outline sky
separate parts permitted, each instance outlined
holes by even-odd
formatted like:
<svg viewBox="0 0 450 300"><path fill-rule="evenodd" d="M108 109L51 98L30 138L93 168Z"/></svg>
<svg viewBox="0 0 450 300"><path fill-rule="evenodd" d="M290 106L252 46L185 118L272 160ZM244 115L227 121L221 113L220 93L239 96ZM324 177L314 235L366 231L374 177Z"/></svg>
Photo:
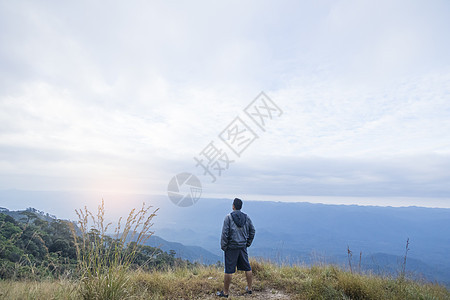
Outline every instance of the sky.
<svg viewBox="0 0 450 300"><path fill-rule="evenodd" d="M203 197L232 197L237 195L245 199L383 205L409 205L450 207L450 5L447 1L79 1L0 1L0 190L63 191L98 191L108 193L166 194L170 178L182 172L193 173L201 180ZM258 136L238 157L219 137L237 116ZM211 142L232 161L214 181L195 161ZM263 91L281 111L267 120L263 131L243 111Z"/></svg>

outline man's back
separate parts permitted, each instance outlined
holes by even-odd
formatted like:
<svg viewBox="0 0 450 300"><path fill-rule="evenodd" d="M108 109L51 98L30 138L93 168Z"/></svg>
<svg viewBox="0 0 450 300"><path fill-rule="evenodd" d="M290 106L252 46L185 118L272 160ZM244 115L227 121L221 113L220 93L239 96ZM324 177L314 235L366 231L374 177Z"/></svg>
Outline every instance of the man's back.
<svg viewBox="0 0 450 300"><path fill-rule="evenodd" d="M222 250L233 249L240 249L245 248L250 246L254 238L255 234L255 229L249 216L239 210L235 210L229 214L225 217L223 226L222 230L221 245Z"/></svg>

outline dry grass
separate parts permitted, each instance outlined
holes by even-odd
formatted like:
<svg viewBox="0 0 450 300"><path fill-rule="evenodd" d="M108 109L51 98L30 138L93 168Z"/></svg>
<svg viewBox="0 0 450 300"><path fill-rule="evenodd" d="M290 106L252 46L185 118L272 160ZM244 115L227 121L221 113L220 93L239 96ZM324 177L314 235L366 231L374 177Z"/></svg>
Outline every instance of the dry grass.
<svg viewBox="0 0 450 300"><path fill-rule="evenodd" d="M382 277L369 274L355 274L330 265L307 267L296 266L290 267L288 266L278 267L272 264L258 261L253 261L252 266L255 275L263 285L285 291L290 294L292 299L450 299L450 293L445 287L433 284L410 281L403 278L396 278Z"/></svg>
<svg viewBox="0 0 450 300"><path fill-rule="evenodd" d="M78 286L77 282L53 280L51 281L0 281L0 299L23 300L28 299L32 300L37 299L53 300L54 299L79 299Z"/></svg>
<svg viewBox="0 0 450 300"><path fill-rule="evenodd" d="M352 274L333 266L307 267L298 266L290 267L286 266L280 267L269 263L252 260L251 262L255 276L253 299L270 299L272 292L275 300L275 293L280 292L290 299L450 299L450 292L442 286L390 278L367 275ZM144 272L140 271L127 271L125 275L127 279L127 294L125 298L132 299L214 299L214 293L222 289L223 283L223 270L216 267L199 267L189 268L183 267L165 271ZM79 299L83 296L79 281L9 282L4 280L0 285L0 299ZM239 271L233 278L231 289L231 299L240 299L246 285L244 273Z"/></svg>

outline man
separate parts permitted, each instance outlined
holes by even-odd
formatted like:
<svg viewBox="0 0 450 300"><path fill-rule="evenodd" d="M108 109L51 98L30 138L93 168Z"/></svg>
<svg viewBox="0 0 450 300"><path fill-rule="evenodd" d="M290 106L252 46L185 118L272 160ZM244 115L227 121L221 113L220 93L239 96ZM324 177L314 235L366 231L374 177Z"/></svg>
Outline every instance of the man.
<svg viewBox="0 0 450 300"><path fill-rule="evenodd" d="M236 272L236 266L238 270L245 271L247 281L246 294L252 294L252 273L248 258L247 247L250 247L255 235L255 229L250 218L245 213L241 212L242 204L242 200L238 198L235 198L232 207L233 211L225 217L222 230L221 241L221 248L224 252L225 262L224 287L223 291L217 292L217 296L228 298L229 290L232 278L232 274Z"/></svg>

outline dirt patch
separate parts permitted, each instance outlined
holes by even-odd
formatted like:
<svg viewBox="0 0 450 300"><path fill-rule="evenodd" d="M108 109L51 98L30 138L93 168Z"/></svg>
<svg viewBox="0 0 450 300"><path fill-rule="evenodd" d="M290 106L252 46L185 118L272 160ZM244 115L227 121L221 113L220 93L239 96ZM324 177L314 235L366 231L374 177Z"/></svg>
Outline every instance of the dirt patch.
<svg viewBox="0 0 450 300"><path fill-rule="evenodd" d="M242 293L231 292L229 297L228 299L256 299L254 300L261 299L265 299L280 300L291 299L288 295L281 291L280 291L273 289L266 289L268 290L260 291L254 291L252 295L249 295ZM210 295L207 299L225 299L227 298L220 298L215 295Z"/></svg>

